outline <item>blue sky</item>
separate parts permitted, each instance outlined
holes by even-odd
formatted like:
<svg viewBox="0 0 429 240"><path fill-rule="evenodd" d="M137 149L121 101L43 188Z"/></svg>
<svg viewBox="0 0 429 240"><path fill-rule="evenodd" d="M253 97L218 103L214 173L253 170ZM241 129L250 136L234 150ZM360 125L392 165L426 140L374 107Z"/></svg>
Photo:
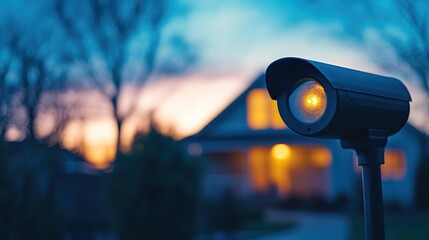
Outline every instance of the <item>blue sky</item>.
<svg viewBox="0 0 429 240"><path fill-rule="evenodd" d="M341 0L324 1L320 0L299 0L291 1L267 0L263 1L253 0L204 0L171 0L171 20L167 21L163 32L166 36L182 33L198 56L198 60L190 71L177 76L160 76L143 88L138 99L140 111L128 120L130 126L138 125L146 114L155 109L155 118L167 127L174 128L181 137L195 133L211 120L260 74L264 71L268 64L278 58L286 56L296 56L381 74L392 74L383 72L373 60L371 52L363 43L377 40L370 28L372 24L381 24L389 30L406 36L389 5L389 1L380 1L386 11L380 14L382 21L373 23L358 15L366 9L352 9L357 3ZM2 2L0 6L0 14L8 12L24 22L34 17L35 11L45 0L35 1L24 5L22 0ZM418 108L426 104L424 96L419 93L417 88L407 83L412 92L413 100L411 117L413 124L422 126L423 113ZM356 25L368 27L367 31L363 31L363 41L355 41L347 35ZM125 95L122 102L137 101ZM345 6L344 11L337 15L338 6ZM357 15L349 16L348 11ZM136 127L126 127L132 130Z"/></svg>
<svg viewBox="0 0 429 240"><path fill-rule="evenodd" d="M184 0L190 6L190 10L181 23L186 35L197 48L201 58L200 67L211 70L219 68L222 72L236 71L237 68L243 68L247 71L261 71L269 61L281 56L295 54L303 54L309 57L319 59L329 59L327 51L321 51L321 49L329 49L342 48L333 42L340 41L332 36L340 25L334 21L320 20L305 8L290 1L276 1L272 0L264 1L246 1L242 0L232 1L206 1Z"/></svg>
<svg viewBox="0 0 429 240"><path fill-rule="evenodd" d="M199 55L199 61L193 72L179 81L169 81L167 89L176 84L180 85L172 96L166 91L162 93L162 87L158 87L158 97L169 96L160 107L154 102L158 117L162 121L174 127L185 135L193 133L202 127L224 108L228 104L253 80L264 71L268 64L278 58L285 56L296 56L381 74L387 74L372 61L371 55L363 44L346 36L344 28L349 25L341 23L341 18L328 16L331 10L327 8L325 16L315 15L315 8L309 8L292 1L246 1L242 0L232 1L208 1L182 0L181 3L187 5L187 15L177 21L173 21L169 27L183 30L185 35L192 45L196 48ZM143 103L153 96L148 90L143 96Z"/></svg>

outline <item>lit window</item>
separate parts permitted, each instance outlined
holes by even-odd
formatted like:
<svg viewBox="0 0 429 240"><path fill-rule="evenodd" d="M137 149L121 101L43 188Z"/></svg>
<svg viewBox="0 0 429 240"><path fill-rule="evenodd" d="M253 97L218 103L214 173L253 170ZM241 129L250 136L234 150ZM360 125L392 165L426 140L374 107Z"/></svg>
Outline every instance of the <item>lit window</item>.
<svg viewBox="0 0 429 240"><path fill-rule="evenodd" d="M385 163L382 165L381 170L383 180L400 180L405 176L406 170L406 159L405 155L403 151L398 149L391 149L385 151Z"/></svg>
<svg viewBox="0 0 429 240"><path fill-rule="evenodd" d="M330 166L332 157L330 152L328 149L319 147L317 148L315 148L310 152L311 156L312 166L314 166L316 168L325 168L329 166Z"/></svg>
<svg viewBox="0 0 429 240"><path fill-rule="evenodd" d="M249 163L250 177L250 183L253 188L256 192L264 192L268 190L270 184L268 174L268 166L267 155L268 149L261 147L255 147L250 150L248 159Z"/></svg>
<svg viewBox="0 0 429 240"><path fill-rule="evenodd" d="M405 155L402 150L396 149L389 149L385 151L384 156L384 164L381 165L381 171L382 179L385 180L400 180L405 176L406 170L406 159ZM358 165L358 158L356 154L353 155L354 163L354 168L356 172L361 172L362 168Z"/></svg>
<svg viewBox="0 0 429 240"><path fill-rule="evenodd" d="M256 192L268 192L275 188L280 196L285 196L290 194L302 196L308 196L312 195L323 194L327 188L328 180L328 169L331 164L332 157L329 149L317 146L291 146L284 144L276 144L270 148L268 147L258 147L252 148L249 152L249 170L250 184Z"/></svg>
<svg viewBox="0 0 429 240"><path fill-rule="evenodd" d="M271 127L274 129L282 129L286 128L286 126L281 117L278 110L277 103L276 101L269 99L269 100L271 104L271 115L270 113L271 119Z"/></svg>
<svg viewBox="0 0 429 240"><path fill-rule="evenodd" d="M281 118L278 112L277 107L276 101L272 100L265 89L253 89L247 96L247 121L248 125L251 129L258 130L271 128L274 129L282 129L286 127Z"/></svg>

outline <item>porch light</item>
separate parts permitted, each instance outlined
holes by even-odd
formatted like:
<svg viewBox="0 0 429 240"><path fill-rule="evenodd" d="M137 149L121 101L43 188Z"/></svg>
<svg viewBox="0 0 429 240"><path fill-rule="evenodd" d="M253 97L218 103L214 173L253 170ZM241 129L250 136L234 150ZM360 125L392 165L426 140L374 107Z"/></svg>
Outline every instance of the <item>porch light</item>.
<svg viewBox="0 0 429 240"><path fill-rule="evenodd" d="M290 148L288 145L284 144L277 144L273 146L271 150L271 154L274 159L277 159L282 160L288 158L290 154Z"/></svg>

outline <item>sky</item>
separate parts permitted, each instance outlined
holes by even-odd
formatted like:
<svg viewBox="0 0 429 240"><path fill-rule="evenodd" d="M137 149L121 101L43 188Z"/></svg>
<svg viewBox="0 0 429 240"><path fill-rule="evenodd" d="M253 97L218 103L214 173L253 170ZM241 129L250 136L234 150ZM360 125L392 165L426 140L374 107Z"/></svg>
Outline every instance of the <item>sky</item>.
<svg viewBox="0 0 429 240"><path fill-rule="evenodd" d="M187 75L168 78L163 85L163 79L153 86L149 84L142 95L142 102L151 101L156 91L160 99L167 97L160 106L154 101L152 107L157 109L156 116L160 121L174 128L180 137L196 133L221 111L245 88L264 71L268 64L276 59L286 56L295 56L380 74L389 74L380 69L372 60L371 55L364 47L355 42L336 34L341 26L335 21L330 21L323 18L319 19L301 5L286 1L282 3L273 0L263 1L205 1L183 0L190 8L188 14L174 26L184 29L185 35L192 44L197 47L199 55L199 61L193 71ZM169 89L174 89L173 95Z"/></svg>
<svg viewBox="0 0 429 240"><path fill-rule="evenodd" d="M364 21L331 17L333 13L329 4L323 3L326 11L322 15L315 6L308 3L319 1L302 0L290 1L267 0L263 1L253 0L233 0L229 1L209 0L171 0L169 11L171 18L164 23L163 34L168 36L180 32L197 55L197 60L192 67L183 73L175 75L156 74L143 88L124 88L120 104L124 109L132 101L137 101L138 111L124 122L124 142L130 142L135 131L143 126L148 126L148 117L152 116L164 131L175 133L175 137L180 139L198 132L230 103L254 80L264 72L269 63L281 57L290 56L305 58L384 75L391 75L390 71L385 73L373 60L374 55L360 43L352 40L339 33L355 21L360 24ZM114 128L116 122L102 114L85 120L78 120L70 122L65 131L65 146L70 148L79 143L76 133L81 132L87 142L98 151L93 151L95 161L101 161L113 152L105 153L114 144L116 131L105 131L109 128ZM404 82L411 90L413 99L410 120L413 124L424 129L424 113L420 109L425 106L425 95L421 94L418 87L408 81ZM19 9L19 0L12 3L3 4L1 10ZM102 102L103 98L96 94L84 93L90 96L88 102ZM22 22L33 13L24 14L17 11L17 16L23 16ZM11 131L12 137L19 135L17 131Z"/></svg>
<svg viewBox="0 0 429 240"><path fill-rule="evenodd" d="M150 114L164 131L174 133L175 137L180 139L197 133L226 107L254 80L264 72L269 63L281 57L290 56L305 58L384 75L392 75L383 71L373 60L373 54L360 44L338 33L343 27L339 22L328 17L320 17L296 1L278 1L274 0L260 1L253 0L215 1L180 0L173 3L172 11L180 11L185 12L179 18L175 18L167 24L164 30L166 34L177 31L181 32L197 53L199 59L190 70L175 76L157 76L137 92L139 113L132 116L124 124L124 143L128 144L138 127L147 124L146 119ZM420 94L418 88L408 82L406 84L412 92L413 100L411 111L410 122L417 126L425 125L422 111L418 108L425 104L424 95ZM115 125L113 121L100 119L91 121L92 142L98 146L106 146L116 138L108 136L99 137L106 127ZM122 102L134 101L130 98ZM101 150L97 153L102 156Z"/></svg>

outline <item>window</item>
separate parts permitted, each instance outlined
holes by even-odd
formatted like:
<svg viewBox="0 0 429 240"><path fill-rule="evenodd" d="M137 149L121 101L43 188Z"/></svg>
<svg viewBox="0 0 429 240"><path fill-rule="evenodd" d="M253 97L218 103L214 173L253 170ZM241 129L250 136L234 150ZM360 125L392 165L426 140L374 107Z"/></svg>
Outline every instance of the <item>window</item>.
<svg viewBox="0 0 429 240"><path fill-rule="evenodd" d="M406 170L406 159L405 155L403 151L399 149L390 149L385 151L385 162L382 166L381 168L381 172L383 180L400 180L405 176Z"/></svg>
<svg viewBox="0 0 429 240"><path fill-rule="evenodd" d="M267 129L271 128L274 129L282 129L286 127L281 118L278 112L277 105L276 101L272 100L269 95L265 89L254 89L249 92L247 96L247 121L249 128L256 130Z"/></svg>
<svg viewBox="0 0 429 240"><path fill-rule="evenodd" d="M327 188L328 180L328 169L331 164L332 156L328 148L317 146L291 146L283 144L277 144L271 147L255 147L250 149L248 157L249 169L249 178L250 184L255 192L265 193L275 189L278 195L283 196L289 195L308 196L324 194Z"/></svg>
<svg viewBox="0 0 429 240"><path fill-rule="evenodd" d="M381 172L382 180L391 180L395 181L402 180L406 173L406 157L403 151L399 149L387 149L384 154L384 164L381 165ZM354 167L357 172L361 172L361 168L357 163L358 158L356 154L354 154L354 163L355 161Z"/></svg>

